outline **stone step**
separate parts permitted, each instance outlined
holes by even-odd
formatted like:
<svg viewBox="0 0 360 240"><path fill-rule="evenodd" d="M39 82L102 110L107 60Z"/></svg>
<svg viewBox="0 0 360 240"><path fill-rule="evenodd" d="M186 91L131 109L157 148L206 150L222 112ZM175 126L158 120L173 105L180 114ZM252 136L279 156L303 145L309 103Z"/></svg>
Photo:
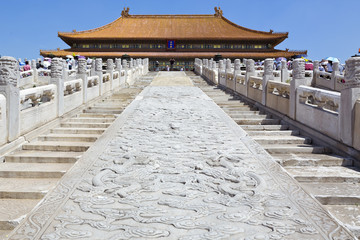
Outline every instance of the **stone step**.
<svg viewBox="0 0 360 240"><path fill-rule="evenodd" d="M270 145L262 145L263 148L271 154L276 154L295 153L312 153L316 154L331 153L331 150L325 147L321 146L316 146L305 144L292 145L288 144L274 144Z"/></svg>
<svg viewBox="0 0 360 240"><path fill-rule="evenodd" d="M315 182L319 183L329 182L336 183L347 182L351 182L360 183L360 173L355 168L338 166L332 167L324 167L321 166L317 167L284 167L294 178L300 182Z"/></svg>
<svg viewBox="0 0 360 240"><path fill-rule="evenodd" d="M246 132L250 135L248 136L297 136L301 133L300 132L299 130L285 130L279 131L273 130L275 131L248 131Z"/></svg>
<svg viewBox="0 0 360 240"><path fill-rule="evenodd" d="M360 183L354 182L330 182L332 183L324 182L305 182L301 184L305 189L313 195L324 205L360 205Z"/></svg>
<svg viewBox="0 0 360 240"><path fill-rule="evenodd" d="M271 119L271 116L262 114L261 115L259 114L243 114L233 113L229 113L228 115L235 120L236 119Z"/></svg>
<svg viewBox="0 0 360 240"><path fill-rule="evenodd" d="M71 163L25 163L27 164L21 163L13 163L7 162L9 163L4 163L0 164L0 178L61 178L65 174L68 169L70 169L73 164Z"/></svg>
<svg viewBox="0 0 360 240"><path fill-rule="evenodd" d="M249 111L233 112L229 111L229 116L234 117L240 116L238 117L240 117L244 115L264 115L266 114L259 112L261 111Z"/></svg>
<svg viewBox="0 0 360 240"><path fill-rule="evenodd" d="M55 128L50 130L50 133L59 134L101 134L107 129L105 128L68 128L62 127L60 128Z"/></svg>
<svg viewBox="0 0 360 240"><path fill-rule="evenodd" d="M293 136L252 136L253 139L260 144L264 145L275 144L311 144L312 141L311 138L307 137Z"/></svg>
<svg viewBox="0 0 360 240"><path fill-rule="evenodd" d="M284 130L288 130L289 128L289 126L287 125L240 125L240 127L246 131L263 131L261 132L267 131L271 132L275 131Z"/></svg>
<svg viewBox="0 0 360 240"><path fill-rule="evenodd" d="M39 199L0 199L0 230L13 230L27 214L28 213L39 203ZM2 238L0 239L4 239L6 238Z"/></svg>
<svg viewBox="0 0 360 240"><path fill-rule="evenodd" d="M360 206L358 205L326 205L325 208L334 216L341 222L345 225L345 227L349 229L352 233L354 233L357 238L360 239Z"/></svg>
<svg viewBox="0 0 360 240"><path fill-rule="evenodd" d="M288 153L284 154L272 154L272 157L283 166L351 166L353 165L353 161L352 159L339 156L335 155L315 154L291 154Z"/></svg>
<svg viewBox="0 0 360 240"><path fill-rule="evenodd" d="M73 123L65 122L60 124L61 127L70 128L106 128L110 126L112 124L110 123Z"/></svg>
<svg viewBox="0 0 360 240"><path fill-rule="evenodd" d="M92 108L90 109L85 109L84 112L87 113L99 113L114 114L121 114L123 110L114 110L110 109L98 108Z"/></svg>
<svg viewBox="0 0 360 240"><path fill-rule="evenodd" d="M0 198L3 199L8 198L15 199L42 199L48 191L56 185L59 180L58 178L30 178L32 179L26 178L0 178Z"/></svg>
<svg viewBox="0 0 360 240"><path fill-rule="evenodd" d="M25 143L22 147L23 150L30 150L49 151L65 151L80 152L84 152L94 143L84 142L67 142L47 141L36 141L26 144Z"/></svg>
<svg viewBox="0 0 360 240"><path fill-rule="evenodd" d="M101 135L97 134L58 134L52 133L54 134L40 135L38 138L39 141L61 141L80 142L95 142L98 138Z"/></svg>
<svg viewBox="0 0 360 240"><path fill-rule="evenodd" d="M74 118L66 119L67 124L68 123L111 123L116 119L112 118L93 118L77 117L78 118Z"/></svg>
<svg viewBox="0 0 360 240"><path fill-rule="evenodd" d="M115 119L116 117L112 114L104 114L88 113L81 113L76 116L78 117L94 118L104 118Z"/></svg>
<svg viewBox="0 0 360 240"><path fill-rule="evenodd" d="M281 121L278 119L247 119L233 118L234 121L239 125L276 125L280 124Z"/></svg>
<svg viewBox="0 0 360 240"><path fill-rule="evenodd" d="M226 112L230 114L230 112L234 113L246 111L256 111L257 109L253 107L247 106L239 106L235 107L223 106L219 105L220 109L221 108Z"/></svg>
<svg viewBox="0 0 360 240"><path fill-rule="evenodd" d="M103 103L96 103L92 106L87 109L95 109L99 108L107 110L123 110L125 106L129 105L126 103L121 102L123 103L114 104L113 102L113 104L105 102Z"/></svg>
<svg viewBox="0 0 360 240"><path fill-rule="evenodd" d="M63 152L41 151L25 151L23 150L21 151L14 152L5 156L5 162L12 163L10 162L15 163L15 162L20 163L75 163L77 160L82 154L83 153L75 152Z"/></svg>

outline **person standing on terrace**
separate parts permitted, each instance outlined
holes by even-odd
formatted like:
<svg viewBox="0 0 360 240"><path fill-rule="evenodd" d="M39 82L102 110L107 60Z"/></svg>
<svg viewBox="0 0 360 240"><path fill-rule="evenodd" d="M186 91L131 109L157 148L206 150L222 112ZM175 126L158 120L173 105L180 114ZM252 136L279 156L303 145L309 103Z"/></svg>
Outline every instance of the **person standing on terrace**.
<svg viewBox="0 0 360 240"><path fill-rule="evenodd" d="M26 60L25 65L23 68L24 71L28 71L32 69L31 68L28 61L27 62Z"/></svg>

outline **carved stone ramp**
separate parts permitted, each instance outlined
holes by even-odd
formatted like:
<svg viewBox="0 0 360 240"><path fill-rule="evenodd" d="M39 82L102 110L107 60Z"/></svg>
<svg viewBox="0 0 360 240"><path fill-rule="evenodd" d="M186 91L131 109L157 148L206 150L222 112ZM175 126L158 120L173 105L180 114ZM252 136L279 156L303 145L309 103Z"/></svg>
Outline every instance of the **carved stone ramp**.
<svg viewBox="0 0 360 240"><path fill-rule="evenodd" d="M41 200L47 192L54 188L61 178L90 146L98 139L124 109L142 90L146 86L150 84L151 80L155 75L152 73L147 76L143 76L131 87L118 90L109 96L101 99L97 101L89 107L78 113L72 117L63 119L59 126L48 130L45 134L41 134L34 139L17 150L4 156L5 162L0 165L0 239L6 239L10 231L14 229ZM104 112L104 109L112 111Z"/></svg>
<svg viewBox="0 0 360 240"><path fill-rule="evenodd" d="M349 157L332 154L329 148L319 145L314 145L311 138L306 136L302 136L300 130L293 128L270 114L258 111L256 107L239 99L238 97L225 92L216 87L208 85L202 78L192 73L186 73L192 78L195 85L198 86L210 97L230 116L258 143L278 162L297 180L303 184L301 185L316 198L335 216L341 221L356 235L360 237L360 209L359 205L360 201L360 191L355 189L360 189L360 174L357 168L352 167L354 161ZM277 124L262 121L262 119L277 120ZM243 121L252 119L251 123Z"/></svg>
<svg viewBox="0 0 360 240"><path fill-rule="evenodd" d="M96 142L64 176L61 181L13 232L10 239L145 239L242 239L246 240L265 239L356 239L353 235L332 218L328 212L273 160L271 156L252 139L206 95L198 87L184 86L150 86L145 89L123 112Z"/></svg>

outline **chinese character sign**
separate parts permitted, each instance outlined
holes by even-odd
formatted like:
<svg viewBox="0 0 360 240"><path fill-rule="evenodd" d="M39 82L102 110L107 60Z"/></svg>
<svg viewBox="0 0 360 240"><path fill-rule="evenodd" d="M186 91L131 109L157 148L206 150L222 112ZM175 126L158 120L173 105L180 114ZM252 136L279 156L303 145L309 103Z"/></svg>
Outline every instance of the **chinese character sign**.
<svg viewBox="0 0 360 240"><path fill-rule="evenodd" d="M167 43L167 48L170 49L175 49L175 41L173 40L168 40Z"/></svg>

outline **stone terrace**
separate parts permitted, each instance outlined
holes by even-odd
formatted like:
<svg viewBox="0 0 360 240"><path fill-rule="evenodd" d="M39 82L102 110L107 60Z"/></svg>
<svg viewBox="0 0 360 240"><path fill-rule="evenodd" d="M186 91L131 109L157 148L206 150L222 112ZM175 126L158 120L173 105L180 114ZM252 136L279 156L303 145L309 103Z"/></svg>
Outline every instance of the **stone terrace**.
<svg viewBox="0 0 360 240"><path fill-rule="evenodd" d="M177 73L160 73L154 80L125 110L62 179L56 188L47 195L43 201L9 237L13 239L156 239L347 239L354 239L353 235L332 218L330 214L273 160L271 156L250 137L203 92L199 88L189 85L190 79L182 72ZM172 86L171 81L175 77L177 86Z"/></svg>

